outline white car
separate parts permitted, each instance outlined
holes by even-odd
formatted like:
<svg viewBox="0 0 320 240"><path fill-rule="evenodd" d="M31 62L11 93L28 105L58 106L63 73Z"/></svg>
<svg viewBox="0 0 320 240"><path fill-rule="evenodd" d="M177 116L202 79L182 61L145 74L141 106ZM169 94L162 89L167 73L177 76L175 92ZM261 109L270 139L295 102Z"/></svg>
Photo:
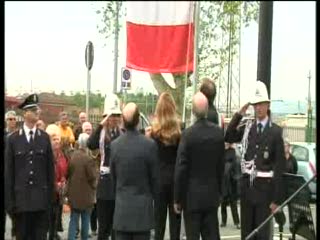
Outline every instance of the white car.
<svg viewBox="0 0 320 240"><path fill-rule="evenodd" d="M297 173L298 175L302 175L306 181L310 180L316 173L316 144L314 143L300 142L292 142L291 145L291 151L292 155L296 158L298 166L298 170ZM309 184L310 194L311 192L311 198L312 200L316 200L316 178L314 178Z"/></svg>

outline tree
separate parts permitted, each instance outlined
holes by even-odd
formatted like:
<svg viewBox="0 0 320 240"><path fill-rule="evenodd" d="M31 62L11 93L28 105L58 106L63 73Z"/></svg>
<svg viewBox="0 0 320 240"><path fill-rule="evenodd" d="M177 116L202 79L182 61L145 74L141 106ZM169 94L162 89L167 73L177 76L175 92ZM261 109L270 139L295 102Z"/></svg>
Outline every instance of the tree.
<svg viewBox="0 0 320 240"><path fill-rule="evenodd" d="M239 42L239 34L238 30L240 22L244 23L247 27L253 20L257 22L258 16L258 2L228 1L216 1L210 2L206 1L201 3L200 11L199 34L199 79L195 79L198 84L200 79L205 76L209 76L215 80L219 78L220 74L228 61L228 55L229 47L236 46ZM166 91L172 94L176 102L178 114L182 115L185 90L185 82L187 81L187 86L190 86L190 77L191 73L185 74L186 73L176 74L172 74L174 80L175 86L171 87L166 81L161 73L149 73L154 86L159 94ZM116 16L116 5L115 1L107 1L105 7L96 12L101 16L101 24L97 26L100 33L104 35L106 39L112 37L116 31L114 23ZM225 47L226 44L217 45L223 41L223 35L232 34L232 42ZM124 5L120 1L120 7L119 18L123 17L125 13ZM237 51L233 47L232 56L237 55ZM119 31L122 26L117 30Z"/></svg>

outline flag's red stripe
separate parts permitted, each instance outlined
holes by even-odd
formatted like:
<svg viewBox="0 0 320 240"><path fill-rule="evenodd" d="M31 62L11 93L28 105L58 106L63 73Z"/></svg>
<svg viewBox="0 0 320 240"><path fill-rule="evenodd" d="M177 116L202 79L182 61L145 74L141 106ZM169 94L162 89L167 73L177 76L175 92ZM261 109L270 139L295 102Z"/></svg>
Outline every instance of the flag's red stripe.
<svg viewBox="0 0 320 240"><path fill-rule="evenodd" d="M154 26L135 24L127 21L127 58L126 63L127 67L138 70L154 73L176 73L189 71L193 71L194 27L193 23L184 25L162 26ZM188 54L188 61L185 60ZM188 43L189 45L189 53L188 50Z"/></svg>

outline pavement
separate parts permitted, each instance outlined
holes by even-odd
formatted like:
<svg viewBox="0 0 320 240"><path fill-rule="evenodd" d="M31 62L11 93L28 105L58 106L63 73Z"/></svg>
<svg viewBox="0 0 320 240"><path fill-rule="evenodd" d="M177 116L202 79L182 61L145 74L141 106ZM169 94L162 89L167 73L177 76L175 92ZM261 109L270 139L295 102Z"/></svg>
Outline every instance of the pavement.
<svg viewBox="0 0 320 240"><path fill-rule="evenodd" d="M240 230L236 228L233 224L233 222L230 207L227 207L227 214L228 218L226 227L220 228L220 233L221 239L232 240L240 240ZM63 213L63 225L64 231L59 233L63 240L67 240L67 233L69 222L69 213ZM286 218L286 223L284 227L283 240L287 240L292 236L289 230L288 213L288 208L284 206L284 211ZM11 219L7 216L6 230L5 235L5 240L11 240L11 235L10 237L11 229ZM315 230L316 228L316 206L314 203L310 204L314 225ZM279 232L278 227L274 227L274 235L273 240L277 240L281 238L279 238ZM165 236L165 240L169 240L169 234L168 219L167 224ZM185 233L183 224L182 223L181 236L181 240L185 240ZM220 207L218 210L219 223L221 220ZM306 239L297 235L296 236L296 240L301 240ZM91 240L97 240L97 236L92 236L94 237L88 238ZM238 203L238 210L240 215L239 205Z"/></svg>

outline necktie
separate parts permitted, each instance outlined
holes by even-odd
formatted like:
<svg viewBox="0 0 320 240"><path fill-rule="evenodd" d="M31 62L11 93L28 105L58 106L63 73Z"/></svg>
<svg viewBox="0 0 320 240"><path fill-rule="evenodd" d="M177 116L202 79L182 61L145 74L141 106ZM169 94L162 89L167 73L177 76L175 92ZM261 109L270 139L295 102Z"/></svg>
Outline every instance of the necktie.
<svg viewBox="0 0 320 240"><path fill-rule="evenodd" d="M34 141L33 136L33 132L31 129L29 132L30 137L29 142L29 143L33 143Z"/></svg>
<svg viewBox="0 0 320 240"><path fill-rule="evenodd" d="M115 129L112 129L111 132L111 138L114 138L116 134Z"/></svg>
<svg viewBox="0 0 320 240"><path fill-rule="evenodd" d="M258 135L261 135L262 131L262 124L260 123L258 123Z"/></svg>

